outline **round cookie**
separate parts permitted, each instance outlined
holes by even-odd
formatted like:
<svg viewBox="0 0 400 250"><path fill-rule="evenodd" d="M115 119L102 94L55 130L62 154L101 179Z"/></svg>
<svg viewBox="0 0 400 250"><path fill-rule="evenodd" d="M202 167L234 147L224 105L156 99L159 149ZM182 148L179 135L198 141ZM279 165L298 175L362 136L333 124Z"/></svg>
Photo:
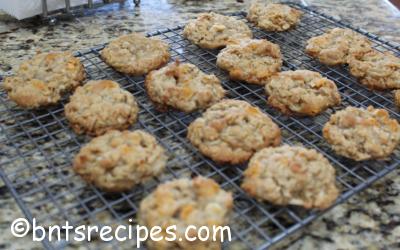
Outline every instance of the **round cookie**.
<svg viewBox="0 0 400 250"><path fill-rule="evenodd" d="M217 56L217 66L228 71L231 79L245 81L252 84L264 85L266 80L272 75L277 72L279 72L282 65L282 57L279 46L264 39L251 39L247 40L242 40L239 44L230 45L223 49Z"/></svg>
<svg viewBox="0 0 400 250"><path fill-rule="evenodd" d="M164 149L159 145L154 137L147 133L140 130L132 131L118 131L114 130L93 139L81 149L74 159L73 166L74 171L82 177L86 181L107 192L120 192L128 190L152 177L160 174L165 167L167 159Z"/></svg>
<svg viewBox="0 0 400 250"><path fill-rule="evenodd" d="M146 77L145 86L148 94L151 100L158 105L161 109L165 109L169 106L186 112L190 112L199 109L203 109L223 98L225 94L225 91L221 85L220 80L214 75L208 75L204 73L194 65L189 63L180 63L177 61L166 66L158 70L150 72Z"/></svg>
<svg viewBox="0 0 400 250"><path fill-rule="evenodd" d="M374 50L372 50L367 53L356 55L349 57L349 66L350 72L353 76L357 77L362 84L370 88L375 89L381 90L388 89L396 89L400 88L400 58L396 57L389 52L384 53Z"/></svg>
<svg viewBox="0 0 400 250"><path fill-rule="evenodd" d="M394 101L396 105L396 106L400 108L400 90L395 90L394 93Z"/></svg>
<svg viewBox="0 0 400 250"><path fill-rule="evenodd" d="M391 119L387 111L383 109L376 109L371 106L366 109L353 107L348 107L345 109L337 112L331 116L329 121L325 125L323 129L323 136L332 147L334 151L338 154L357 161L383 158L390 155L400 140L400 128L398 123L395 119Z"/></svg>
<svg viewBox="0 0 400 250"><path fill-rule="evenodd" d="M30 59L22 62L14 76L6 77L4 81L4 88L8 93L8 97L20 106L24 108L36 108L52 104L59 102L63 94L72 90L81 85L85 77L84 67L78 58L76 58L69 52L52 52L48 53L40 53L34 56Z"/></svg>
<svg viewBox="0 0 400 250"><path fill-rule="evenodd" d="M189 21L184 28L183 35L189 40L193 43L203 48L210 49L215 49L223 47L233 42L243 39L248 39L252 38L252 33L249 27L242 21L230 16L225 16L211 12L209 13L202 13L194 20Z"/></svg>
<svg viewBox="0 0 400 250"><path fill-rule="evenodd" d="M265 87L268 98L268 104L276 108L286 115L305 115L314 116L320 113L329 107L339 105L341 101L340 95L334 82L322 76L319 73L307 70L298 70L294 71L287 71L278 73L270 78Z"/></svg>
<svg viewBox="0 0 400 250"><path fill-rule="evenodd" d="M166 233L166 228L170 226L176 226L176 239L180 238L184 240L166 241L167 240L156 241L147 240L147 247L150 249L176 249L217 250L221 249L221 241L218 235L215 242L211 237L206 241L191 241L187 240L184 233L189 226L194 226L198 229L203 226L208 227L211 236L213 235L213 226L224 226L228 224L229 214L233 206L233 201L232 194L221 189L214 180L198 176L192 180L188 179L177 179L161 184L141 202L138 217L139 224L151 228L155 226L161 226L162 230L160 234L164 237L169 237ZM199 231L190 228L189 235L192 237L198 235Z"/></svg>
<svg viewBox="0 0 400 250"><path fill-rule="evenodd" d="M159 68L168 62L170 58L169 45L163 41L153 38L148 38L138 33L133 33L129 35L122 36L109 43L101 52L101 56L105 62L117 70L124 73L134 75L142 75L147 73L152 70Z"/></svg>
<svg viewBox="0 0 400 250"><path fill-rule="evenodd" d="M252 22L257 26L267 31L284 31L289 29L295 26L299 21L302 15L301 11L282 4L265 3L258 1L254 1L250 6L248 13L247 18L250 22Z"/></svg>
<svg viewBox="0 0 400 250"><path fill-rule="evenodd" d="M65 105L65 115L74 131L79 134L85 133L91 135L99 135L103 134L109 130L115 129L122 130L127 128L136 121L138 113L138 106L132 94L125 90L119 87L118 83L108 80L99 80L97 81L90 81L83 86L77 88L75 92L70 98L70 102Z"/></svg>
<svg viewBox="0 0 400 250"><path fill-rule="evenodd" d="M191 143L199 149L201 153L215 161L221 163L227 163L236 164L245 162L258 150L265 147L279 145L281 140L281 135L279 127L265 114L258 108L251 105L244 101L226 99L215 104L205 111L202 116L198 118L189 125L187 136Z"/></svg>
<svg viewBox="0 0 400 250"><path fill-rule="evenodd" d="M371 43L367 38L360 34L351 30L347 29L338 28L334 28L323 34L312 38L307 41L306 49L306 53L313 57L318 59L322 63L328 65L332 65L346 64L348 61L350 55L361 55L367 52L371 49Z"/></svg>
<svg viewBox="0 0 400 250"><path fill-rule="evenodd" d="M276 148L266 148L261 150L254 154L249 163L248 167L244 172L244 177L242 187L248 194L259 200L265 200L277 205L296 205L311 209L309 208L325 209L332 205L338 196L339 192L335 184L335 170L326 158L315 150L301 147L284 145Z"/></svg>

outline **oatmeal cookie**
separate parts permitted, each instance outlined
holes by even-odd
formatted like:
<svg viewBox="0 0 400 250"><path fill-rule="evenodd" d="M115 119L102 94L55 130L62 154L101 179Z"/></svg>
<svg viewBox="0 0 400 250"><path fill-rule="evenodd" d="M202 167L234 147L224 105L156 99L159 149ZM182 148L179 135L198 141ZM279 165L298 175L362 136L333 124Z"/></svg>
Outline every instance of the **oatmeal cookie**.
<svg viewBox="0 0 400 250"><path fill-rule="evenodd" d="M101 52L101 56L105 62L117 70L124 73L134 75L143 75L166 64L170 60L169 46L168 44L158 39L145 37L142 35L137 33L133 33L129 35L122 36L109 43Z"/></svg>
<svg viewBox="0 0 400 250"><path fill-rule="evenodd" d="M151 177L159 175L165 167L167 159L164 149L159 145L154 137L147 133L140 130L132 131L120 131L112 130L103 135L93 139L81 149L74 159L73 166L74 171L82 177L86 181L107 192L120 192L132 189L134 186L144 182Z"/></svg>
<svg viewBox="0 0 400 250"><path fill-rule="evenodd" d="M203 48L210 49L215 49L224 47L230 43L235 42L242 39L248 39L252 38L252 33L249 27L242 21L230 16L226 16L218 14L212 12L210 13L202 13L194 20L189 21L185 27L183 33L184 36L193 43Z"/></svg>
<svg viewBox="0 0 400 250"><path fill-rule="evenodd" d="M228 71L231 78L235 80L242 80L252 84L264 85L266 80L272 75L277 72L279 72L282 65L282 57L279 46L266 40L260 39L252 39L250 40L244 40L237 44L228 46L219 53L217 57L217 65L221 68Z"/></svg>
<svg viewBox="0 0 400 250"><path fill-rule="evenodd" d="M115 129L122 130L127 128L136 121L138 112L138 106L133 96L127 91L120 88L117 82L107 80L100 80L96 81L90 81L83 86L77 88L75 92L70 98L70 102L65 105L65 113L66 117L74 131L79 134L86 133L90 135L99 135L103 134L109 130Z"/></svg>
<svg viewBox="0 0 400 250"><path fill-rule="evenodd" d="M325 209L332 205L338 196L339 192L335 184L335 170L326 158L315 150L297 146L291 146L286 145L274 148L266 148L259 151L252 157L247 168L244 173L244 179L241 187L250 195L260 200L265 200L278 205L296 205L311 208Z"/></svg>
<svg viewBox="0 0 400 250"><path fill-rule="evenodd" d="M177 61L158 70L150 72L146 77L145 86L150 99L162 109L164 109L169 106L186 112L190 112L199 109L203 109L223 98L225 94L225 91L222 87L219 79L214 75L208 75L204 73L194 65L189 63L181 63Z"/></svg>
<svg viewBox="0 0 400 250"><path fill-rule="evenodd" d="M366 109L353 107L347 107L346 109L339 111L332 115L330 119L325 125L323 129L323 136L332 147L334 151L338 154L357 161L383 158L391 154L400 140L400 128L398 123L395 119L391 119L387 111L383 109L376 109L371 106Z"/></svg>
<svg viewBox="0 0 400 250"><path fill-rule="evenodd" d="M322 35L314 37L308 40L306 48L306 53L313 57L317 59L324 64L329 65L334 65L345 64L348 62L349 56L354 55L361 55L367 52L371 49L371 44L369 40L364 36L360 34L349 29L335 28Z"/></svg>
<svg viewBox="0 0 400 250"><path fill-rule="evenodd" d="M258 1L253 1L250 7L248 12L247 19L252 22L257 26L265 30L270 31L284 31L289 29L295 26L299 21L302 15L301 11L282 4L265 3Z"/></svg>
<svg viewBox="0 0 400 250"><path fill-rule="evenodd" d="M192 180L183 178L170 181L160 185L152 193L142 200L138 214L138 221L140 225L144 225L149 228L156 226L161 226L162 230L160 235L167 238L166 228L175 224L177 239L181 238L184 240L168 241L164 240L160 241L147 241L147 247L150 249L157 249L161 250L168 249L176 249L217 250L221 249L221 243L219 238L216 242L211 239L207 241L189 241L185 239L185 232L190 225L194 226L198 229L203 226L207 226L212 234L213 226L224 226L228 224L229 214L233 206L233 201L232 194L221 189L214 180L198 176ZM188 232L191 237L199 235L196 229L192 229Z"/></svg>
<svg viewBox="0 0 400 250"><path fill-rule="evenodd" d="M9 98L23 108L36 108L57 103L61 98L63 94L72 90L81 85L85 77L84 67L78 58L76 58L69 52L51 52L49 53L39 53L32 58L21 63L18 70L14 76L6 77L4 81L4 88L8 93Z"/></svg>
<svg viewBox="0 0 400 250"><path fill-rule="evenodd" d="M400 90L395 90L394 93L394 101L396 105L396 106L400 108Z"/></svg>
<svg viewBox="0 0 400 250"><path fill-rule="evenodd" d="M298 115L306 115L313 116L322 112L329 107L339 105L341 101L340 95L334 82L322 76L319 73L307 70L297 70L295 71L287 71L279 73L271 77L265 87L268 98L268 104L276 108L285 114L289 115L293 114Z"/></svg>
<svg viewBox="0 0 400 250"><path fill-rule="evenodd" d="M400 89L400 58L396 57L392 54L388 52L384 53L374 50L372 50L367 53L360 55L354 55L350 57L349 61L349 65L350 73L354 76L358 78L360 82L370 88L375 89L381 90L388 89Z"/></svg>
<svg viewBox="0 0 400 250"><path fill-rule="evenodd" d="M279 145L281 140L281 135L279 127L265 114L258 108L251 105L244 101L227 99L216 103L204 112L202 116L193 121L188 128L188 138L194 146L198 148L200 152L217 162L224 163L238 164L246 161L258 150L265 147Z"/></svg>

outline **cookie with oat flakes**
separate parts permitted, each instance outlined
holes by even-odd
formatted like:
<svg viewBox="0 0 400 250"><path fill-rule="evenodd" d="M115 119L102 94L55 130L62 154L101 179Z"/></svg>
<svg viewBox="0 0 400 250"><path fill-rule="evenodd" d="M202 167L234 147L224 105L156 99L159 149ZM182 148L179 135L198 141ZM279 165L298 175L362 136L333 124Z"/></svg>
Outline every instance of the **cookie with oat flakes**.
<svg viewBox="0 0 400 250"><path fill-rule="evenodd" d="M4 78L4 89L8 92L8 97L21 107L26 108L37 108L58 103L64 94L73 90L82 83L85 78L85 74L84 67L78 58L74 57L70 52L51 52L49 53L40 53L34 56L30 59L22 62L14 76Z"/></svg>
<svg viewBox="0 0 400 250"><path fill-rule="evenodd" d="M226 16L211 12L209 13L202 13L194 20L189 21L184 28L183 35L189 40L193 43L203 48L210 49L215 49L224 47L229 44L243 39L248 39L252 38L252 33L250 29L246 24L246 23L231 16Z"/></svg>
<svg viewBox="0 0 400 250"><path fill-rule="evenodd" d="M337 154L350 158L357 161L383 158L390 155L400 141L400 127L397 121L389 117L389 113L383 109L376 109L369 105L368 109L352 107L348 107L333 114L323 128L323 136Z"/></svg>
<svg viewBox="0 0 400 250"><path fill-rule="evenodd" d="M146 78L145 85L148 94L151 100L162 110L164 110L170 107L187 112L206 108L224 97L225 93L220 81L215 75L210 75L206 74L193 64L176 61L158 70L153 71L148 74Z"/></svg>
<svg viewBox="0 0 400 250"><path fill-rule="evenodd" d="M148 38L138 33L133 33L131 34L122 36L110 42L101 52L101 56L106 63L114 68L118 71L128 74L135 75L142 75L159 68L166 64L170 60L169 45L165 42L155 38Z"/></svg>
<svg viewBox="0 0 400 250"><path fill-rule="evenodd" d="M244 172L244 178L241 186L250 195L261 201L267 201L277 205L295 205L309 208L325 209L332 205L338 196L339 192L335 184L335 170L326 158L315 150L297 146L284 145L279 147L263 149L254 154L249 163L248 167Z"/></svg>
<svg viewBox="0 0 400 250"><path fill-rule="evenodd" d="M190 236L197 236L199 232L199 227L207 227L212 233L214 227L223 226L228 224L229 215L233 206L233 199L231 193L223 190L214 180L198 176L191 180L186 178L176 179L159 185L154 191L141 201L138 216L138 220L139 224L151 228L155 226L161 226L161 235L168 236L166 232L169 226L176 226L176 230L177 236L175 241L169 241L165 240L157 241L147 240L147 247L150 249L174 249L221 250L221 235L217 233L215 241L211 236L208 240L202 241L198 240L192 241L187 240L184 233L187 229ZM187 228L194 225L195 229Z"/></svg>
<svg viewBox="0 0 400 250"><path fill-rule="evenodd" d="M252 84L264 85L268 78L280 71L282 64L282 56L278 45L263 39L252 39L248 40L243 40L236 44L229 45L220 52L217 57L217 65L221 68L229 72L230 79L245 81Z"/></svg>
<svg viewBox="0 0 400 250"><path fill-rule="evenodd" d="M250 7L248 12L247 19L252 22L257 26L267 31L277 31L279 32L287 30L296 26L300 19L302 15L301 11L284 4L267 3L263 3L259 1L253 1Z"/></svg>
<svg viewBox="0 0 400 250"><path fill-rule="evenodd" d="M95 81L90 81L83 86L77 88L74 94L70 97L70 101L65 106L65 115L74 131L79 134L85 133L91 135L99 135L103 134L109 130L115 129L120 130L126 129L136 121L139 109L134 97L131 93L121 88L118 83L108 80L99 80Z"/></svg>
<svg viewBox="0 0 400 250"><path fill-rule="evenodd" d="M259 108L255 107L244 101L227 99L219 102L209 108L198 118L189 125L187 137L203 154L215 161L221 163L225 163L236 164L245 162L258 150L265 147L279 145L281 140L281 133L279 127L272 121L270 117L262 112Z"/></svg>
<svg viewBox="0 0 400 250"><path fill-rule="evenodd" d="M86 181L107 192L120 192L130 190L135 186L144 182L150 178L159 175L165 167L167 159L165 151L157 142L155 138L146 132L140 130L130 131L119 131L113 130L91 140L88 144L84 145L75 157L73 164L74 171L82 177Z"/></svg>

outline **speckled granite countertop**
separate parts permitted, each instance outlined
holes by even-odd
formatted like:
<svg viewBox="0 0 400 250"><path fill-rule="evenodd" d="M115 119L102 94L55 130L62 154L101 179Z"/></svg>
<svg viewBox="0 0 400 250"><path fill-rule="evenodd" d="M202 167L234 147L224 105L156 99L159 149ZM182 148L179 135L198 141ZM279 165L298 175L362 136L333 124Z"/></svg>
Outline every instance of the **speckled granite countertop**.
<svg viewBox="0 0 400 250"><path fill-rule="evenodd" d="M115 37L133 31L152 31L166 26L170 27L183 23L188 19L193 17L199 12L211 10L223 13L228 13L245 9L249 1L221 0L210 1L156 0L143 0L141 6L137 8L127 3L123 8L116 4L99 10L94 14L69 21L61 21L55 26L45 26L36 21L30 22L15 22L0 14L0 76L11 72L20 61L34 54L39 49L43 51L58 50L78 50L106 42ZM276 248L301 249L400 249L400 169L398 169L360 194L355 196L345 203L335 208L322 217L313 222L310 226L279 244ZM376 34L388 40L400 43L400 12L384 0L358 0L350 1L309 0L297 2L309 5L332 16ZM11 197L6 187L0 183L0 239L0 249L16 249L41 248L41 244L30 242L28 238L16 239L9 233L9 226L12 220L23 215ZM115 10L109 13L110 8Z"/></svg>

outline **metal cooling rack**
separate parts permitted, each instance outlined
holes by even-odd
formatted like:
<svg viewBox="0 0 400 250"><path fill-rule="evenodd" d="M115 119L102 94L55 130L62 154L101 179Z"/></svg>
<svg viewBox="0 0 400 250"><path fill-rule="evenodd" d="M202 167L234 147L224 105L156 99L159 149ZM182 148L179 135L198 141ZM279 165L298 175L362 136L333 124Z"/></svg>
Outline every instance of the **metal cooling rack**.
<svg viewBox="0 0 400 250"><path fill-rule="evenodd" d="M71 171L71 161L82 145L91 139L83 136L78 136L71 131L63 114L63 106L67 98L59 105L42 110L30 111L20 109L8 100L5 92L0 90L0 126L1 130L0 141L1 166L0 175L29 221L35 216L38 224L49 225L67 220L72 224L108 224L126 223L129 218L135 218L141 199L154 189L158 183L176 177L202 175L215 179L227 190L234 192L234 211L230 221L233 240L226 248L235 245L251 249L265 249L306 225L323 213L290 206L281 207L255 201L244 193L240 188L241 177L246 165L233 166L218 165L201 155L185 138L187 125L201 114L197 113L188 114L172 111L163 114L156 110L147 97L143 85L144 77L133 77L119 73L106 65L99 57L99 51L105 46L99 46L94 48L76 53L84 65L89 79L113 79L135 96L140 107L139 122L131 129L142 128L154 135L168 151L169 160L165 174L148 184L134 189L130 192L114 195L106 194L85 183ZM317 71L336 82L343 99L342 105L328 110L314 118L297 118L284 116L275 110L267 106L263 88L229 80L226 73L216 67L217 50L205 50L191 44L182 37L182 26L150 33L149 36L159 37L170 44L173 58L193 63L207 73L213 73L220 78L230 98L246 100L269 114L282 130L284 144L302 144L307 147L316 149L327 157L337 170L337 180L342 192L336 203L339 204L399 166L400 159L398 149L386 160L357 163L335 155L321 136L321 129L332 113L349 105L365 107L371 105L388 110L392 117L399 119L400 114L396 111L391 92L372 92L361 85L349 75L346 67L326 67L303 53L306 40L334 27L351 27L341 22L303 6L291 4L292 6L303 10L304 14L300 24L294 29L287 32L277 33L265 32L249 24L256 38L265 38L280 45L284 58L283 70L306 69ZM399 57L400 47L359 29L354 29L369 38L379 51L391 51ZM44 246L49 249L60 248L72 243L43 241ZM118 242L104 243L114 248L131 248L134 243L128 241L123 244ZM93 242L85 245L89 248L104 248L102 244ZM239 17L244 18L245 13L239 13Z"/></svg>

